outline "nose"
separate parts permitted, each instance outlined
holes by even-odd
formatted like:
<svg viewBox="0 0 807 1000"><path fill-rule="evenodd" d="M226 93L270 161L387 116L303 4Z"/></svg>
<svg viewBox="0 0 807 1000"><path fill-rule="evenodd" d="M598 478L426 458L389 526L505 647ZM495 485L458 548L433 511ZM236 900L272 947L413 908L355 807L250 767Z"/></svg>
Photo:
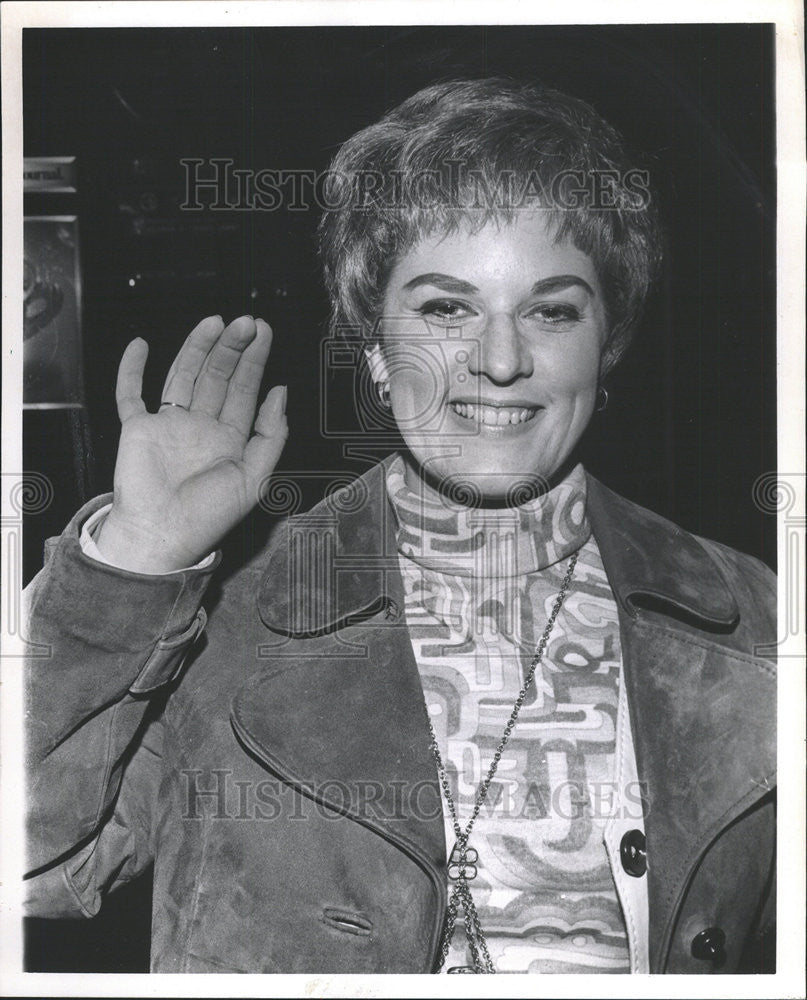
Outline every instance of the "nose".
<svg viewBox="0 0 807 1000"><path fill-rule="evenodd" d="M502 313L491 316L484 330L480 333L478 342L469 359L468 367L472 375L483 375L495 383L508 384L521 377L529 377L533 372L533 360L527 344L512 315Z"/></svg>

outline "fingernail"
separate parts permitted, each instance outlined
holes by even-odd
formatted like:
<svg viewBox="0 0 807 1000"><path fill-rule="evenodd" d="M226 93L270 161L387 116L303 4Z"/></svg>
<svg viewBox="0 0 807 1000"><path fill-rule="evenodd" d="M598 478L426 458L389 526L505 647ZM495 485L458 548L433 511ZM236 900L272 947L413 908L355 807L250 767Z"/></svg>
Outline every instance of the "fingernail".
<svg viewBox="0 0 807 1000"><path fill-rule="evenodd" d="M276 386L270 391L267 401L269 405L268 415L272 417L285 414L286 400L286 386Z"/></svg>
<svg viewBox="0 0 807 1000"><path fill-rule="evenodd" d="M285 385L281 387L282 393L281 392L282 398L282 405L284 414L286 410L288 391L288 387Z"/></svg>

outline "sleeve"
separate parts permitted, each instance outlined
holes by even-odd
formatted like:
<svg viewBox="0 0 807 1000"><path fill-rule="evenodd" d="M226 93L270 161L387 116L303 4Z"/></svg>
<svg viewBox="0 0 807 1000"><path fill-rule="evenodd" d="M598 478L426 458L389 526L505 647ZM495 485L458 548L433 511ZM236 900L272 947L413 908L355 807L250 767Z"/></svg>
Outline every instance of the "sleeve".
<svg viewBox="0 0 807 1000"><path fill-rule="evenodd" d="M115 565L100 552L95 540L96 535L112 507L111 502L93 513L82 526L79 538L81 548L85 555L96 561L109 565ZM215 553L210 553L207 557L191 567L183 567L182 571L189 569L204 569L211 565L215 557ZM169 575L161 573L156 575Z"/></svg>
<svg viewBox="0 0 807 1000"><path fill-rule="evenodd" d="M151 862L150 831L153 803L161 769L159 701L181 670L186 653L205 627L206 617L201 601L220 554L204 567L164 575L146 576L97 562L83 552L79 541L82 524L110 498L102 497L81 508L60 537L46 542L46 564L23 595L29 638L40 646L40 655L30 657L26 665L25 699L27 788L26 811L31 915L49 916L91 914L100 906L100 894L117 881L133 877Z"/></svg>

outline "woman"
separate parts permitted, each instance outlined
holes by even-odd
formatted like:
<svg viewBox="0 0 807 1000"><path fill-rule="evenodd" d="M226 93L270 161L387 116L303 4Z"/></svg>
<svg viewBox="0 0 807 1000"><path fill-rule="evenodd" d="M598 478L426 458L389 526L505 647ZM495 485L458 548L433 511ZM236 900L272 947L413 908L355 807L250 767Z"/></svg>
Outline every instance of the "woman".
<svg viewBox="0 0 807 1000"><path fill-rule="evenodd" d="M95 914L105 893L154 864L153 971L430 972L726 972L766 968L773 957L773 667L754 650L774 640L774 588L769 572L753 559L694 536L613 494L582 470L574 451L596 407L608 401L600 381L627 348L658 262L659 233L643 175L632 169L616 133L585 104L555 92L494 80L441 84L421 92L346 143L335 160L321 239L335 330L362 333L369 373L405 447L308 514L287 520L208 605L211 620L200 606L219 559L214 547L257 501L286 441L285 390L275 387L252 420L272 333L263 320L207 318L189 335L167 377L158 414L147 413L139 393L147 345L130 343L120 365L117 394L122 431L113 496L92 501L68 526L30 590L31 638L54 647L54 661L33 661L30 677L31 913Z"/></svg>

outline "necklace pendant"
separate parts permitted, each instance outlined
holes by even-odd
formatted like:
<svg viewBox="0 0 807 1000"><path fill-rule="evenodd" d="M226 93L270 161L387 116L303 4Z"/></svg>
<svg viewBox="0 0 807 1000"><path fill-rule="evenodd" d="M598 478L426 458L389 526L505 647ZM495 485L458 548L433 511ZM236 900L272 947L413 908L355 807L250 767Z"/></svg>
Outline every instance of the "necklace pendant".
<svg viewBox="0 0 807 1000"><path fill-rule="evenodd" d="M449 897L445 927L443 931L438 969L442 967L448 955L452 939L457 928L459 910L464 911L464 926L468 958L472 961L470 965L452 966L447 971L454 974L496 973L481 926L469 883L477 874L478 851L474 848L469 847L463 838L456 843L449 858L448 877L454 882Z"/></svg>
<svg viewBox="0 0 807 1000"><path fill-rule="evenodd" d="M475 848L470 847L466 844L456 843L449 858L448 865L448 877L453 881L470 881L477 877L478 871L477 864L479 860L478 853Z"/></svg>

